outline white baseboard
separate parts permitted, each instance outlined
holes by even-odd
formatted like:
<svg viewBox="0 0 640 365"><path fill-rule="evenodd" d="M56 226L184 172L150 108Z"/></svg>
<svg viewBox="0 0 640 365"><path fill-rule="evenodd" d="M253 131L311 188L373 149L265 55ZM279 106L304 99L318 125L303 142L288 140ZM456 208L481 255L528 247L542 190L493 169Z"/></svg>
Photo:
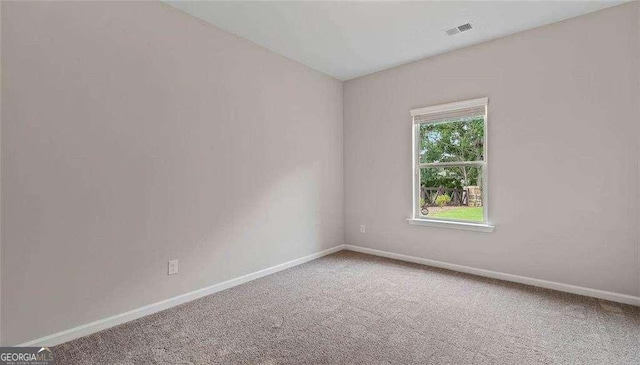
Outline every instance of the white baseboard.
<svg viewBox="0 0 640 365"><path fill-rule="evenodd" d="M343 246L347 250L389 258L441 268L486 277L551 289L564 292L607 300L631 305L640 306L640 297L588 288L572 285L521 276L465 266L400 254L363 247L350 245L347 244Z"/></svg>
<svg viewBox="0 0 640 365"><path fill-rule="evenodd" d="M16 346L54 346L75 339L137 319L205 296L246 283L253 280L290 268L339 251L344 250L344 245L338 245L338 246L281 264L258 271L220 283L139 308L107 318L102 319L57 333L20 344Z"/></svg>
<svg viewBox="0 0 640 365"><path fill-rule="evenodd" d="M633 305L640 306L640 297L604 291L532 278L481 269L399 254L364 247L349 245L338 245L338 246L281 264L178 296L129 311L40 338L17 345L18 346L53 346L131 321L223 290L296 266L345 249L353 251L446 269L486 277L551 289L586 296Z"/></svg>

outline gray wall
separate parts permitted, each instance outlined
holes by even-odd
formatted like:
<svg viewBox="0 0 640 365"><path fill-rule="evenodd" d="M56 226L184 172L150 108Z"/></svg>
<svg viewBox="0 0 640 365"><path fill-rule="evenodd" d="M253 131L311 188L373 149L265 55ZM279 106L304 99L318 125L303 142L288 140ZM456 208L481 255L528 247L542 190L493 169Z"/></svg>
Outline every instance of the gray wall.
<svg viewBox="0 0 640 365"><path fill-rule="evenodd" d="M15 344L87 323L333 247L343 242L342 83L159 3L2 3L2 280L2 331L4 344ZM168 259L180 259L180 274L166 276Z"/></svg>
<svg viewBox="0 0 640 365"><path fill-rule="evenodd" d="M637 110L636 119L638 126L637 137L638 135L638 172L639 186L640 184L640 72L636 68L637 82L637 94L638 98L636 106L637 106ZM638 63L638 67L640 67L640 2L636 1L637 6L638 22L636 29L637 38L636 59ZM638 258L638 263L639 267L638 272L638 293L640 296L640 214L639 212L638 231L639 229ZM638 197L638 207L640 207L640 191Z"/></svg>
<svg viewBox="0 0 640 365"><path fill-rule="evenodd" d="M640 295L638 134L639 32L638 3L635 2L536 29L346 82L344 87L345 163L345 243L425 258L631 295ZM490 220L497 226L493 233L472 232L408 225L404 219L411 214L411 108L469 99L489 96L489 128ZM359 233L359 224L366 224L366 234Z"/></svg>

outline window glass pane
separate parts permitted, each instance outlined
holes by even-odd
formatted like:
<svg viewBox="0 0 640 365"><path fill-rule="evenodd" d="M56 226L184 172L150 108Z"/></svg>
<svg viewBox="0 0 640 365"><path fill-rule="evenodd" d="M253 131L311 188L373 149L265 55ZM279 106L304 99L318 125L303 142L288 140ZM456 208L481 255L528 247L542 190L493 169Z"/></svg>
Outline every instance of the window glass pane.
<svg viewBox="0 0 640 365"><path fill-rule="evenodd" d="M484 222L482 170L482 166L458 166L454 167L420 168L420 204L419 215L424 218L436 218L441 219Z"/></svg>
<svg viewBox="0 0 640 365"><path fill-rule="evenodd" d="M475 117L473 118L463 118L455 121L421 124L419 126L419 149L420 163L449 162L474 161L482 161L484 148L484 117Z"/></svg>

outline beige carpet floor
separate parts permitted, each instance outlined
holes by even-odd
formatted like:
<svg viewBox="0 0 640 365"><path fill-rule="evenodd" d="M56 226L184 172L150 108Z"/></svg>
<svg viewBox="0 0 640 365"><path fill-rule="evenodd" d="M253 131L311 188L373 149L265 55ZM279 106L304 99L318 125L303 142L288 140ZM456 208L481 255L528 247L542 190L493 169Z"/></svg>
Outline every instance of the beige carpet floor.
<svg viewBox="0 0 640 365"><path fill-rule="evenodd" d="M347 251L343 251L288 270L107 330L53 348L58 364L608 364L640 364L640 308L610 302L407 263Z"/></svg>

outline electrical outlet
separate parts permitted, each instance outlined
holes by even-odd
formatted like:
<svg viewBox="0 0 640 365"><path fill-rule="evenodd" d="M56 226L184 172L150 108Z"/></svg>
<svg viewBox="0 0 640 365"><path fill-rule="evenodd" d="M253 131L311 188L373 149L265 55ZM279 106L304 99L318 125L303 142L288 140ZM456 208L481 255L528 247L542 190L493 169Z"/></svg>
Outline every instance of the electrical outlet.
<svg viewBox="0 0 640 365"><path fill-rule="evenodd" d="M173 275L178 274L178 260L176 259L177 260L172 260L168 261L168 275Z"/></svg>
<svg viewBox="0 0 640 365"><path fill-rule="evenodd" d="M365 225L360 225L360 233L365 233L366 229Z"/></svg>

